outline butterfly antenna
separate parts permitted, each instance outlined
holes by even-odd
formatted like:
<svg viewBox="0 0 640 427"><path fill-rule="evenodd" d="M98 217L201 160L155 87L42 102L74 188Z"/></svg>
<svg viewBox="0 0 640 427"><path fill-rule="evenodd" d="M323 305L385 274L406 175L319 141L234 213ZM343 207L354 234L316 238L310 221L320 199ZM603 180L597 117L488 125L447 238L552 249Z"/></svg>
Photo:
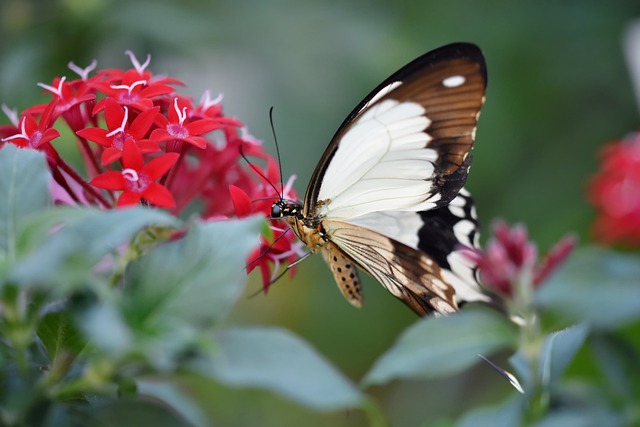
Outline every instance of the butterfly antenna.
<svg viewBox="0 0 640 427"><path fill-rule="evenodd" d="M263 252L246 265L245 269L247 269L258 261L268 253L278 241L286 235L286 234L292 229L289 228L285 229L283 233L276 238L274 240L269 246L262 251Z"/></svg>
<svg viewBox="0 0 640 427"><path fill-rule="evenodd" d="M281 279L289 270L313 254L312 252L307 252L292 263L286 266L283 271L274 278L268 283L267 288L271 287L275 283ZM264 288L249 295L248 298L252 298L263 292Z"/></svg>
<svg viewBox="0 0 640 427"><path fill-rule="evenodd" d="M270 124L274 141L278 163L281 187L283 192L281 198L282 200L284 197L284 186L282 170L281 158L280 154L279 147L275 130L273 118L273 111L275 107L271 106L269 112L269 116Z"/></svg>
<svg viewBox="0 0 640 427"><path fill-rule="evenodd" d="M282 201L283 198L281 192L277 188L255 164L251 162L245 154L241 144L239 147L239 152L241 156L253 171L259 176L273 188L275 192Z"/></svg>

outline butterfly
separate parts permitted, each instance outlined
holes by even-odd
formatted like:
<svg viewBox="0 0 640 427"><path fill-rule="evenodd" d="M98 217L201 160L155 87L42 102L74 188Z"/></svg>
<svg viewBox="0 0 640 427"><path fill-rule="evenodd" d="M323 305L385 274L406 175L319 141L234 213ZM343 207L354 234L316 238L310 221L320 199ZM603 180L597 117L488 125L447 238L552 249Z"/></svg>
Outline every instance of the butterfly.
<svg viewBox="0 0 640 427"><path fill-rule="evenodd" d="M314 253L320 253L328 264L343 295L353 306L362 307L363 297L357 269L364 270L421 317L431 313L444 314L455 312L464 303L474 301L493 303L494 297L478 286L475 266L458 252L459 246L478 247L478 227L473 200L464 187L472 159L470 153L475 139L478 117L485 98L487 74L484 56L477 46L467 43L455 43L438 48L417 58L390 76L361 101L339 127L316 167L302 203L279 199L271 207L271 218L285 220L299 239Z"/></svg>

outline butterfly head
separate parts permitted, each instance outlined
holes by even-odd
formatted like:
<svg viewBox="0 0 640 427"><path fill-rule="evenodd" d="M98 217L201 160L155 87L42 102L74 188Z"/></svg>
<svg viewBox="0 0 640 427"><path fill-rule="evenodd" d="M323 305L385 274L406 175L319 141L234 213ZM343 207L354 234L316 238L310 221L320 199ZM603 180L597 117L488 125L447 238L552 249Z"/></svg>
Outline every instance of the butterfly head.
<svg viewBox="0 0 640 427"><path fill-rule="evenodd" d="M300 219L302 218L302 206L300 203L287 201L283 200L279 200L272 205L271 212L271 218L279 218L294 217Z"/></svg>

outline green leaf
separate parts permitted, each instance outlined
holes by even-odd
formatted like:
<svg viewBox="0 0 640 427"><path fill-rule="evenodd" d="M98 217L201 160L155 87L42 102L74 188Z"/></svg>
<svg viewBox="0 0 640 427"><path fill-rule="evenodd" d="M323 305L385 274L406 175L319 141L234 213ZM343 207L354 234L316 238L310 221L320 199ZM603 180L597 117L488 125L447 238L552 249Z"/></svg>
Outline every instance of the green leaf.
<svg viewBox="0 0 640 427"><path fill-rule="evenodd" d="M201 410L190 395L186 394L175 381L172 382L159 379L137 379L136 381L138 394L142 397L149 397L156 401L161 402L178 414L193 427L205 427L210 425Z"/></svg>
<svg viewBox="0 0 640 427"><path fill-rule="evenodd" d="M587 322L598 327L611 328L640 319L640 258L636 255L623 254L599 247L589 247L575 253L560 270L556 272L537 294L540 305L556 312L571 322Z"/></svg>
<svg viewBox="0 0 640 427"><path fill-rule="evenodd" d="M29 216L47 207L50 202L50 198L47 184L50 177L44 154L35 150L19 149L11 144L4 144L0 152L0 257L10 264L15 260L15 247L21 226Z"/></svg>
<svg viewBox="0 0 640 427"><path fill-rule="evenodd" d="M241 294L246 280L245 262L249 252L257 243L257 238L262 220L258 218L247 220L229 220L194 224L183 238L156 247L145 256L130 265L126 273L129 285L126 287L129 315L146 322L150 317L168 316L172 319L198 325L208 325L225 317Z"/></svg>
<svg viewBox="0 0 640 427"><path fill-rule="evenodd" d="M472 410L464 415L455 425L457 427L484 427L507 426L516 426L521 425L522 412L525 404L525 397L521 395L517 395L500 405L495 407L484 407Z"/></svg>
<svg viewBox="0 0 640 427"><path fill-rule="evenodd" d="M378 359L363 381L364 385L381 384L399 378L415 379L436 377L456 373L480 361L478 354L487 355L500 349L516 346L516 330L504 316L493 310L470 307L455 314L443 317L430 317L417 322L406 330L392 347Z"/></svg>
<svg viewBox="0 0 640 427"><path fill-rule="evenodd" d="M144 426L163 427L194 427L189 421L180 417L180 416L165 405L148 400L134 399L119 399L106 402L99 402L85 408L76 409L76 413L82 411L84 416L81 423L76 423L76 425L83 425L109 427Z"/></svg>
<svg viewBox="0 0 640 427"><path fill-rule="evenodd" d="M266 389L313 409L325 411L355 407L363 404L363 397L359 390L342 374L305 342L285 330L273 328L235 328L218 332L216 336L217 350L210 363L200 363L197 368L200 372L213 378L226 385L236 387L250 387Z"/></svg>
<svg viewBox="0 0 640 427"><path fill-rule="evenodd" d="M598 427L602 426L611 427L621 427L630 425L624 419L622 415L600 405L579 406L581 407L565 408L553 411L538 422L531 424L531 427Z"/></svg>
<svg viewBox="0 0 640 427"><path fill-rule="evenodd" d="M50 358L54 360L61 351L67 351L77 355L83 348L85 344L85 340L76 328L72 318L66 310L48 313L40 320L37 333L47 350Z"/></svg>
<svg viewBox="0 0 640 427"><path fill-rule="evenodd" d="M552 387L560 378L588 335L589 329L585 324L579 324L551 334L545 338L540 357L540 366L541 384L547 388Z"/></svg>
<svg viewBox="0 0 640 427"><path fill-rule="evenodd" d="M104 301L99 304L94 304L79 313L77 320L79 326L93 345L106 353L116 356L125 354L135 347L136 342L133 338L133 333L123 318L116 305L109 301Z"/></svg>
<svg viewBox="0 0 640 427"><path fill-rule="evenodd" d="M640 359L640 349L630 341L620 336L612 334L596 334L590 338L590 344L599 366L615 393L620 396L634 396L634 388L637 395L640 390L640 373L637 368L637 364Z"/></svg>
<svg viewBox="0 0 640 427"><path fill-rule="evenodd" d="M46 288L53 292L54 298L66 296L70 290L83 287L95 280L96 273L93 269L105 256L117 252L118 247L127 244L144 226L155 225L178 226L179 222L173 217L161 211L144 208L121 209L109 211L103 211L87 208L77 208L59 230L50 233L38 246L23 257L10 271L10 278L16 282L31 286ZM52 209L54 216L59 214ZM70 211L67 207L62 213ZM112 262L111 269L115 268Z"/></svg>

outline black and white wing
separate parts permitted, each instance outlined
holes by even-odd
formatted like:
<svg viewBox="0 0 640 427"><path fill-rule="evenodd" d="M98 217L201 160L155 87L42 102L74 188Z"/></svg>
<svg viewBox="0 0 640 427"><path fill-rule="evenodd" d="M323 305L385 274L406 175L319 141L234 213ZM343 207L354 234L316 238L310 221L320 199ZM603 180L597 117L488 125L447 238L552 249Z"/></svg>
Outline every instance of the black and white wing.
<svg viewBox="0 0 640 427"><path fill-rule="evenodd" d="M323 225L332 242L359 267L366 271L382 284L386 289L420 315L425 315L434 311L443 314L454 312L466 302L482 302L501 308L503 303L496 296L479 287L476 276L476 266L461 254L460 249L478 247L479 234L474 204L470 194L462 189L457 197L448 205L428 211L416 212L393 211L371 214L349 222L324 220Z"/></svg>
<svg viewBox="0 0 640 427"><path fill-rule="evenodd" d="M475 136L477 120L484 98L487 76L483 56L479 48L473 44L458 43L439 48L416 59L391 76L360 103L341 125L322 157L313 175L305 196L303 215L308 218L347 220L372 212L385 211L423 211L446 205L455 197L464 184L471 161L470 153Z"/></svg>
<svg viewBox="0 0 640 427"><path fill-rule="evenodd" d="M458 43L439 48L418 58L391 76L359 104L339 128L316 168L305 196L303 215L311 224L321 224L330 244L332 255L324 258L345 264L350 260L378 280L392 293L419 314L453 312L465 301L492 301L490 297L481 291L475 279L475 268L455 251L459 243L472 247L477 234L473 205L468 193L460 192L465 182L471 162L470 152L475 138L477 120L484 99L487 77L483 55L476 45ZM362 303L357 277L340 276L342 269L335 267L334 274L343 293L355 306ZM343 256L342 260L335 255L338 250Z"/></svg>

